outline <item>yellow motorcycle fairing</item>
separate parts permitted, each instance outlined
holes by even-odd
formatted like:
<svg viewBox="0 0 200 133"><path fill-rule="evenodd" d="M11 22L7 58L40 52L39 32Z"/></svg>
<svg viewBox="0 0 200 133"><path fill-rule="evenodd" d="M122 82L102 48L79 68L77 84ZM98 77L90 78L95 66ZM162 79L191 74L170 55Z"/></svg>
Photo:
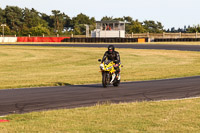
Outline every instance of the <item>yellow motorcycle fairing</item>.
<svg viewBox="0 0 200 133"><path fill-rule="evenodd" d="M116 71L114 68L115 63L112 61L111 62L107 64L108 63L103 62L102 64L104 65L100 66L100 67L102 71L107 71L111 73L115 73ZM121 63L119 63L119 67L121 70Z"/></svg>

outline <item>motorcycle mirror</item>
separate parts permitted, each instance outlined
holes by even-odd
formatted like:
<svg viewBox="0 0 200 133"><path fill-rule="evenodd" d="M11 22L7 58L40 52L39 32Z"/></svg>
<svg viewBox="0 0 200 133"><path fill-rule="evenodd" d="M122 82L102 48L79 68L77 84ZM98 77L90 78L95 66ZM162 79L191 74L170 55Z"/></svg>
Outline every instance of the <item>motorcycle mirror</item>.
<svg viewBox="0 0 200 133"><path fill-rule="evenodd" d="M101 62L101 59L98 59L98 62Z"/></svg>

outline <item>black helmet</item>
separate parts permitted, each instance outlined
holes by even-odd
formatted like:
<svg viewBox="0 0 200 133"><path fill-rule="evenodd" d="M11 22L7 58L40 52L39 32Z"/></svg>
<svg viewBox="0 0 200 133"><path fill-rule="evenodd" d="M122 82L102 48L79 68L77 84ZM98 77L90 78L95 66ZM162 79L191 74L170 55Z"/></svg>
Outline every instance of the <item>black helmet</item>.
<svg viewBox="0 0 200 133"><path fill-rule="evenodd" d="M115 48L113 45L109 45L108 48L109 53L114 53L112 52L116 49Z"/></svg>

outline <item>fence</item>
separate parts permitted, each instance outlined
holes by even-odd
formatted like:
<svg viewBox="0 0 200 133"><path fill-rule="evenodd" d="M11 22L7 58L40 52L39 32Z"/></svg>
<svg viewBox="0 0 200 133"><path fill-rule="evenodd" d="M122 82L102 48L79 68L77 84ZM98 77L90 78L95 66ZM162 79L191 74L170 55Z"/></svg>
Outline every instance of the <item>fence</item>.
<svg viewBox="0 0 200 133"><path fill-rule="evenodd" d="M182 32L176 33L168 33L164 32L162 33L137 33L127 34L126 33L125 38L148 38L152 39L157 38L173 38L171 39L180 38L200 38L200 33L196 32L197 33L180 33ZM70 37L74 38L72 37L77 38L86 38L86 35L75 35L71 34L73 35L57 35L41 36L44 37ZM16 35L5 35L5 37L16 37ZM28 36L31 37L39 37L37 36ZM89 39L91 36L90 34ZM1 38L2 36L2 35L0 36Z"/></svg>
<svg viewBox="0 0 200 133"><path fill-rule="evenodd" d="M126 34L126 38L148 38L152 39L157 38L169 38L173 39L180 38L200 38L200 33L180 33L182 32L178 33L168 33L162 32L164 33L142 33L132 34L134 33L130 34Z"/></svg>

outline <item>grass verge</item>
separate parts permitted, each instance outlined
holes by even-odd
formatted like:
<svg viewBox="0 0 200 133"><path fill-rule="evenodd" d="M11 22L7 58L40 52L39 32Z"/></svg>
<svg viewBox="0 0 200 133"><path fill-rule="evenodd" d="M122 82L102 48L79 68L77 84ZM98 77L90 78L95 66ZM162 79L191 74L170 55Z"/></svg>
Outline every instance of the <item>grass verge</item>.
<svg viewBox="0 0 200 133"><path fill-rule="evenodd" d="M101 58L106 50L105 48L82 48L60 47L49 47L27 46L0 46L0 89L11 88L37 87L46 86L56 86L74 84L82 84L101 83L101 75L99 71L99 62L97 62L97 58ZM189 76L195 76L200 74L200 53L198 52L175 51L161 50L146 50L124 49L117 49L121 56L121 61L124 66L122 69L122 81L133 81L150 80L172 78L182 77Z"/></svg>
<svg viewBox="0 0 200 133"><path fill-rule="evenodd" d="M58 110L42 112L37 112L19 115L10 115L4 118L11 121L8 123L0 123L0 132L4 133L9 132L96 132L108 132L106 133L115 132L124 132L122 133L131 132L150 132L148 133L157 132L199 132L200 126L200 115L200 108L199 101L200 103L200 98L195 98L197 99L192 99L171 101L149 102L124 103L120 104L111 104L107 103L102 105L97 105L93 107L80 108L64 110Z"/></svg>

